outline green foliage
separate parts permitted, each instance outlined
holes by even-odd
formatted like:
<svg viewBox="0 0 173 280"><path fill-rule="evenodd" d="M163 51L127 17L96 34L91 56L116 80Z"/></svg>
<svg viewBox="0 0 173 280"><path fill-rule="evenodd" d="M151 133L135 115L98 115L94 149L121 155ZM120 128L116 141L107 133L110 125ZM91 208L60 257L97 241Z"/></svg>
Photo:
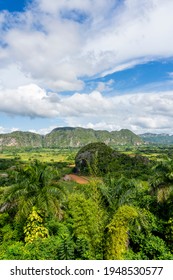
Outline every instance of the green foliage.
<svg viewBox="0 0 173 280"><path fill-rule="evenodd" d="M2 213L4 214L0 214L0 244L2 244L10 240L19 240L19 237L17 228L13 225L12 220L8 213Z"/></svg>
<svg viewBox="0 0 173 280"><path fill-rule="evenodd" d="M51 167L45 164L38 161L33 161L28 165L20 166L15 170L13 175L15 180L15 183L4 190L3 198L5 207L3 207L4 211L9 209L13 209L15 211L17 219L26 219L30 212L33 206L35 206L39 209L46 213L59 216L61 215L60 203L59 202L60 198L62 198L64 193L63 188L55 181L59 178L57 172Z"/></svg>
<svg viewBox="0 0 173 280"><path fill-rule="evenodd" d="M80 185L73 181L63 181L61 177L72 172L74 155L78 150L66 149L62 150L56 149L45 149L44 153L40 148L34 149L29 147L27 151L21 147L18 151L10 147L1 154L3 158L0 163L0 259L43 260L49 259L58 260L68 260L72 259L81 260L104 259L173 259L173 179L172 148L140 146L131 148L120 146L114 150L102 143L93 143L81 149L77 157L84 165L84 170L90 173L87 184ZM67 129L65 133L72 135L76 131ZM126 137L129 131L121 131L121 136ZM28 158L40 158L42 162L34 159L27 163ZM84 137L85 132L79 128L78 132ZM102 138L97 134L98 140L102 142ZM105 138L110 133L105 132ZM74 140L73 136L70 141Z"/></svg>
<svg viewBox="0 0 173 280"><path fill-rule="evenodd" d="M148 171L149 160L145 157L141 156L130 157L130 156L112 149L104 143L99 142L97 143L92 143L85 146L79 150L76 156L75 160L76 168L82 173L91 174L97 176L103 176L109 173L113 174L118 173L118 174L125 173L128 177L134 175L134 177L138 176L138 169L141 169L145 167L147 173Z"/></svg>
<svg viewBox="0 0 173 280"><path fill-rule="evenodd" d="M14 233L13 229L12 229L10 224L7 224L3 226L1 230L1 234L3 237L3 241L7 241L11 239L16 239L14 237Z"/></svg>
<svg viewBox="0 0 173 280"><path fill-rule="evenodd" d="M113 174L108 174L104 179L104 183L107 187L107 200L109 207L109 209L112 213L122 205L126 204L129 205L133 205L137 207L142 207L149 208L152 198L149 194L149 186L147 182L139 180L126 178L125 176L121 176L120 178L116 178Z"/></svg>
<svg viewBox="0 0 173 280"><path fill-rule="evenodd" d="M88 260L93 259L93 255L90 243L90 239L85 235L79 235L76 240L76 249L75 253L76 255L76 259L83 260Z"/></svg>
<svg viewBox="0 0 173 280"><path fill-rule="evenodd" d="M128 248L128 244L129 240L128 235L129 229L129 225L131 221L132 220L138 216L137 210L134 207L126 205L122 205L118 210L113 217L112 221L108 224L107 229L107 235L105 253L105 258L109 260L111 259L115 259L120 260L124 258L124 254L125 254Z"/></svg>
<svg viewBox="0 0 173 280"><path fill-rule="evenodd" d="M171 256L171 252L168 249L166 245L166 244L163 239L162 239L157 236L151 235L149 235L146 239L144 243L145 244L141 244L141 250L143 254L143 255L147 256L147 259L158 260L173 259L173 256Z"/></svg>
<svg viewBox="0 0 173 280"><path fill-rule="evenodd" d="M32 242L35 240L33 239L42 238L47 238L49 234L48 231L48 229L44 226L43 219L40 214L40 213L41 212L34 207L33 206L32 211L27 220L27 223L25 227L24 226L25 241L26 243Z"/></svg>
<svg viewBox="0 0 173 280"><path fill-rule="evenodd" d="M3 244L0 248L0 259L3 260L46 260L44 259L50 260L54 260L58 259L57 249L59 241L55 238L50 238L50 237L45 239L37 238L39 239L34 239L32 243L28 243L24 244L23 242L3 243Z"/></svg>
<svg viewBox="0 0 173 280"><path fill-rule="evenodd" d="M103 238L104 229L105 225L104 212L96 201L94 201L90 198L85 198L84 194L76 193L74 194L69 195L68 208L69 221L71 224L73 232L75 238L85 238L85 240L88 240L89 254L94 258L98 255L102 254Z"/></svg>
<svg viewBox="0 0 173 280"><path fill-rule="evenodd" d="M7 213L1 213L0 216L0 226L1 228L4 224L9 222L10 218L9 214Z"/></svg>
<svg viewBox="0 0 173 280"><path fill-rule="evenodd" d="M6 242L4 242L3 245L0 246L0 259L3 260L19 260L28 259L24 253L24 244L21 242L14 242L10 244Z"/></svg>
<svg viewBox="0 0 173 280"><path fill-rule="evenodd" d="M58 246L57 251L58 249L58 254L59 258L57 259L64 260L70 260L74 259L74 256L75 244L71 237L67 234L63 234L62 236L61 234L61 238L59 243Z"/></svg>
<svg viewBox="0 0 173 280"><path fill-rule="evenodd" d="M165 223L166 229L166 239L169 247L172 253L173 253L173 218L170 218L166 224Z"/></svg>
<svg viewBox="0 0 173 280"><path fill-rule="evenodd" d="M113 150L109 147L103 143L99 142L97 143L92 143L87 145L80 149L76 156L75 161L76 167L82 172L86 173L90 172L93 175L99 175L100 172L106 172L108 165L111 161Z"/></svg>

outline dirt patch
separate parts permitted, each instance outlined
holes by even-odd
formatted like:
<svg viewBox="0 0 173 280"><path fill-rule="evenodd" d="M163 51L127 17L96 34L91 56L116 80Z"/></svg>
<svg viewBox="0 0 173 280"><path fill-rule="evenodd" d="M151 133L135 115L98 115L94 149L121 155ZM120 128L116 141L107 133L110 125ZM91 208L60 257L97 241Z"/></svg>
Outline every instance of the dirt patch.
<svg viewBox="0 0 173 280"><path fill-rule="evenodd" d="M80 184L88 184L89 182L90 181L86 179L86 178L78 176L78 175L71 174L67 175L71 178L71 180L76 182Z"/></svg>

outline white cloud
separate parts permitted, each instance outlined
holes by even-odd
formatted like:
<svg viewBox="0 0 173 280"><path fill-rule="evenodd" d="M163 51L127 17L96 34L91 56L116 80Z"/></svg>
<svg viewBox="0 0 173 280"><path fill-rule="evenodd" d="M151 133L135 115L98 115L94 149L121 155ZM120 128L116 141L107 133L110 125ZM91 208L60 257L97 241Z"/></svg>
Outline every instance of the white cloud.
<svg viewBox="0 0 173 280"><path fill-rule="evenodd" d="M29 131L35 133L42 134L40 135L45 135L49 133L55 128L58 126L50 126L50 127L38 129L39 130L34 129L30 129Z"/></svg>
<svg viewBox="0 0 173 280"><path fill-rule="evenodd" d="M52 103L47 101L48 97L51 100L52 95L47 94L44 90L33 84L28 85L19 87L16 89L10 89L6 90L2 89L0 91L0 111L9 114L19 115L23 116L36 117L40 116L43 117L52 117L57 115L57 111L55 111L55 107Z"/></svg>
<svg viewBox="0 0 173 280"><path fill-rule="evenodd" d="M98 24L98 19L100 19L108 15L108 14L112 8L116 5L118 1L116 0L106 0L108 1L102 0L95 0L93 3L93 0L87 0L83 1L79 0L70 0L72 1L67 0L63 0L59 1L55 0L51 0L51 3L46 0L37 0L34 2L38 3L39 8L44 12L52 14L57 14L62 13L66 9L66 13L72 10L76 12L84 12L88 15L90 15Z"/></svg>
<svg viewBox="0 0 173 280"><path fill-rule="evenodd" d="M13 128L15 127L9 128L0 126L0 134L8 133L16 131L20 130L17 128Z"/></svg>
<svg viewBox="0 0 173 280"><path fill-rule="evenodd" d="M123 1L118 5L119 1L111 0L107 1L103 0L90 1L69 0L55 1L39 0L24 13L18 14L13 16L9 13L4 14L0 13L0 21L1 25L8 24L8 28L5 29L1 28L1 32L0 39L6 47L3 46L0 51L0 57L2 64L2 70L6 68L6 65L18 63L21 67L21 71L30 75L40 86L60 91L73 90L80 90L84 87L83 76L103 76L107 74L129 68L139 63L144 63L147 61L154 59L173 56L173 40L171 36L173 28L173 18L172 16L173 4L172 0L130 1L132 0ZM73 13L78 14L79 21L75 21ZM87 19L82 22L82 16ZM67 17L63 18L63 12Z"/></svg>
<svg viewBox="0 0 173 280"><path fill-rule="evenodd" d="M110 79L109 81L105 82L98 82L96 90L102 92L103 91L107 91L108 92L112 90L113 90L112 85L114 84L114 80Z"/></svg>
<svg viewBox="0 0 173 280"><path fill-rule="evenodd" d="M114 67L112 69L104 71L101 75L101 77L103 77L110 74L115 72L119 72L127 69L132 68L137 65L139 64L143 64L147 62L149 60L145 58L144 59L140 59L134 60L130 62L124 63ZM151 59L152 58L148 59L151 60Z"/></svg>
<svg viewBox="0 0 173 280"><path fill-rule="evenodd" d="M0 111L4 113L30 117L55 118L59 118L66 124L69 126L77 126L92 127L98 129L106 129L110 130L122 128L128 128L136 132L147 131L162 131L173 132L172 126L173 118L173 114L172 110L173 106L173 91L154 93L140 93L119 95L110 97L104 96L98 91L94 91L89 94L84 94L76 93L70 96L65 96L51 92L48 92L33 84L28 85L5 91L0 90Z"/></svg>
<svg viewBox="0 0 173 280"><path fill-rule="evenodd" d="M107 97L99 93L109 91L112 87L112 82L100 82L95 86L96 90L88 94L76 93L70 96L63 95L63 91L82 91L85 86L84 78L91 77L93 81L96 77L103 77L113 72L120 71L133 67L138 64L161 58L168 58L173 56L173 39L171 35L173 28L173 0L143 0L139 1L135 0L118 1L112 0L84 0L60 0L36 0L25 12L16 14L5 12L0 12L0 111L8 114L33 117L56 118L62 118L67 125L109 129L129 128L137 132L152 130L157 131L161 130L173 132L171 126L173 115L172 111L173 105L173 91L152 92L148 94L142 90L135 94L127 94ZM168 73L168 77L172 77L172 73Z"/></svg>
<svg viewBox="0 0 173 280"><path fill-rule="evenodd" d="M20 66L15 64L8 64L6 68L2 69L1 67L0 72L0 87L5 89L9 88L8 89L12 88L15 89L16 87L26 85L34 81L28 76L24 73L22 71L20 68Z"/></svg>

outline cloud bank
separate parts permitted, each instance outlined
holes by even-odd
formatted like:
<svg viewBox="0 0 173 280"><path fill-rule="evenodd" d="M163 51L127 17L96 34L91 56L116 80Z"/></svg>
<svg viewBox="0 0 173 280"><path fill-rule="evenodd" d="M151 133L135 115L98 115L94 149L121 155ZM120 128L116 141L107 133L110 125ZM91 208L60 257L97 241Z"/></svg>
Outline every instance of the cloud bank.
<svg viewBox="0 0 173 280"><path fill-rule="evenodd" d="M136 132L150 131L151 130L156 132L163 131L173 133L172 127L170 125L173 120L173 91L168 92L131 94L127 94L109 97L105 96L98 91L94 91L88 94L75 93L74 95L65 96L51 92L47 92L36 85L32 84L26 86L22 86L18 88L5 91L0 91L0 110L5 113L24 116L28 116L34 118L38 117L45 118L62 118L66 124L72 126L81 126L99 129L107 129L111 130L123 128L128 128ZM7 98L4 100L4 95Z"/></svg>

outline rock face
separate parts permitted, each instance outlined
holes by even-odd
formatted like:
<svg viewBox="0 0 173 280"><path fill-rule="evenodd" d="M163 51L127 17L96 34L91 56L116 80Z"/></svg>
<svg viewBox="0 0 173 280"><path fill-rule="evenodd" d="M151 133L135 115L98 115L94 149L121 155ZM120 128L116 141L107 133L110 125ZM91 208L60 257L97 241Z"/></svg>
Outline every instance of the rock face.
<svg viewBox="0 0 173 280"><path fill-rule="evenodd" d="M8 134L0 134L0 147L38 147L42 147L43 138L44 137L40 135L35 133L27 132L16 131Z"/></svg>
<svg viewBox="0 0 173 280"><path fill-rule="evenodd" d="M53 130L48 134L44 136L35 133L29 132L24 132L18 131L7 134L0 134L0 147L33 147L62 148L67 148L71 147L74 148L82 147L90 143L98 142L102 142L110 146L121 145L139 145L143 143L140 137L135 134L129 130L125 129L118 131L113 131L111 132L98 130L79 128L66 127L62 128L57 128Z"/></svg>

